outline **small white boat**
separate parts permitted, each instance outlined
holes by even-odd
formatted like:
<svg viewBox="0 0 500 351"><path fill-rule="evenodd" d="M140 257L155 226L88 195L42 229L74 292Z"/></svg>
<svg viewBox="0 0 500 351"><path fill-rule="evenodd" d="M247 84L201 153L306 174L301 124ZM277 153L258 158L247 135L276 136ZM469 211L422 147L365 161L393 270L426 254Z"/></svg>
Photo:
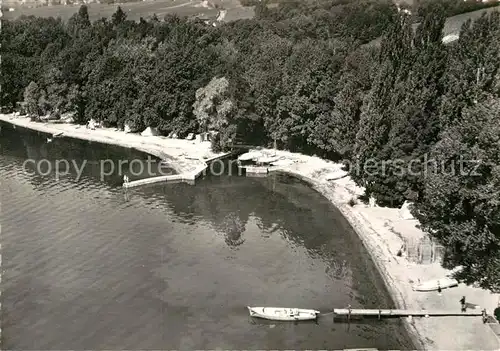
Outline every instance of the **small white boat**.
<svg viewBox="0 0 500 351"><path fill-rule="evenodd" d="M277 161L281 158L278 156L263 156L265 157L258 158L256 161L257 163L262 164L269 164Z"/></svg>
<svg viewBox="0 0 500 351"><path fill-rule="evenodd" d="M326 181L330 181L337 180L344 177L349 173L343 170L339 170L336 172L332 172L326 175L325 178Z"/></svg>
<svg viewBox="0 0 500 351"><path fill-rule="evenodd" d="M321 311L309 309L288 308L266 307L247 307L251 317L263 318L263 319L283 321L295 321L316 320Z"/></svg>
<svg viewBox="0 0 500 351"><path fill-rule="evenodd" d="M257 151L254 151L250 152L240 155L238 158L239 161L250 161L263 157L263 154L261 152Z"/></svg>
<svg viewBox="0 0 500 351"><path fill-rule="evenodd" d="M414 291L422 291L420 292L434 291L439 290L439 288L443 289L458 286L458 281L452 278L446 277L444 278L426 281L416 285L413 288Z"/></svg>

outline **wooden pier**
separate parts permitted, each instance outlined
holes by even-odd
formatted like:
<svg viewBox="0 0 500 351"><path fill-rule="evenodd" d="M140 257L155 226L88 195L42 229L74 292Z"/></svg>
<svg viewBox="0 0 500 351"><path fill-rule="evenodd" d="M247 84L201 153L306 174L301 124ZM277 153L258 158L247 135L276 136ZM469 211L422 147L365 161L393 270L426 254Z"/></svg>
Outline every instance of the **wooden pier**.
<svg viewBox="0 0 500 351"><path fill-rule="evenodd" d="M425 310L411 310L389 309L334 309L333 312L334 316L341 316L352 317L356 316L363 317L410 317L408 316L416 317L459 316L482 316L483 312L480 310L470 310L465 312L455 311L447 311Z"/></svg>
<svg viewBox="0 0 500 351"><path fill-rule="evenodd" d="M223 160L232 156L232 154L228 152L206 159L202 160L198 157L186 157L186 159L194 161L198 160L200 164L193 169L189 171L182 172L181 174L159 176L147 178L131 181L127 183L123 183L123 188L132 188L140 186L153 184L160 183L187 183L191 185L195 185L195 181L206 172L212 162L219 160Z"/></svg>
<svg viewBox="0 0 500 351"><path fill-rule="evenodd" d="M142 179L131 181L127 183L123 183L123 188L132 188L136 187L164 182L165 183L184 183L194 184L195 179L182 174L179 175L174 175L160 176Z"/></svg>

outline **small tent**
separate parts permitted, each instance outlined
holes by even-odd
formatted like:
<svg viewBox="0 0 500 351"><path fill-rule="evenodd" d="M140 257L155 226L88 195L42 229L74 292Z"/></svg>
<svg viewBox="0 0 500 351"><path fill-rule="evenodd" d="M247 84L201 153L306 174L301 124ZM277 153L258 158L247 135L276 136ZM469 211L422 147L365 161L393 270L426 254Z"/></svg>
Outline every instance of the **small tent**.
<svg viewBox="0 0 500 351"><path fill-rule="evenodd" d="M406 220L411 220L415 219L410 210L411 204L410 202L406 201L405 201L401 208L399 212L400 213L400 217Z"/></svg>
<svg viewBox="0 0 500 351"><path fill-rule="evenodd" d="M159 135L159 134L156 128L152 127L147 127L141 134L141 136L155 136Z"/></svg>
<svg viewBox="0 0 500 351"><path fill-rule="evenodd" d="M75 113L65 113L61 115L61 120L65 123L74 123L75 120L74 115L75 117Z"/></svg>
<svg viewBox="0 0 500 351"><path fill-rule="evenodd" d="M92 130L96 130L95 129L97 125L97 122L93 119L90 119L87 124L87 128Z"/></svg>
<svg viewBox="0 0 500 351"><path fill-rule="evenodd" d="M211 134L206 132L202 132L196 136L196 139L200 142L210 141L211 139Z"/></svg>

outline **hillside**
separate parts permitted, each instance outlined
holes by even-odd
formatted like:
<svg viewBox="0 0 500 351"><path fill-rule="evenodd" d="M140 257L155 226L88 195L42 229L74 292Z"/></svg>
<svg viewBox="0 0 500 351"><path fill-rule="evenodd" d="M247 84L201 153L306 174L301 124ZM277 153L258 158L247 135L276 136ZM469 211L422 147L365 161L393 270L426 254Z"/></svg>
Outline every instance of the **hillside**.
<svg viewBox="0 0 500 351"><path fill-rule="evenodd" d="M213 16L217 15L218 9L213 6L206 7L202 6L202 1L184 0L150 0L139 2L107 5L105 4L87 4L90 21L94 21L103 17L109 18L116 10L119 5L127 15L127 19L138 21L141 17L146 18L153 16L155 14L160 18L168 14L176 14L180 16L192 16L196 15ZM74 13L78 12L79 6L67 5L69 6L58 5L56 6L31 8L25 7L18 7L12 12L4 12L4 19L13 19L23 15L32 15L42 17L60 17L64 20L69 19ZM226 19L233 20L253 17L253 8L242 7L238 0L216 0L211 3L227 10Z"/></svg>

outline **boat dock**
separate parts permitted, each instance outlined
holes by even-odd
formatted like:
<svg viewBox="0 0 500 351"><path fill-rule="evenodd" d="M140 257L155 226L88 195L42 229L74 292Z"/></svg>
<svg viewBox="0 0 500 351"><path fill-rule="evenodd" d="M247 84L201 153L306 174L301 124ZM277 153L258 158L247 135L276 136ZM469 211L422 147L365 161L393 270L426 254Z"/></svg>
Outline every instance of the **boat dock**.
<svg viewBox="0 0 500 351"><path fill-rule="evenodd" d="M205 174L211 163L215 161L222 160L232 157L232 153L228 152L205 160L201 160L193 157L189 158L186 158L191 166L187 165L185 171L180 174L159 176L147 178L131 181L127 183L123 183L123 188L130 188L159 183L179 183L183 182L191 185L195 184L196 179ZM198 163L194 169L192 165Z"/></svg>
<svg viewBox="0 0 500 351"><path fill-rule="evenodd" d="M195 142L179 139L172 139L156 136L145 137L134 133L127 133L110 128L101 128L91 131L79 125L68 123L35 122L26 116L22 116L11 114L0 114L0 121L10 124L14 128L18 127L45 134L49 137L56 138L63 137L116 146L126 148L131 148L165 161L170 164L170 168L174 169L179 174L153 177L131 181L123 185L124 188L130 188L157 183L172 183L185 182L189 184L194 184L196 179L205 174L211 165L216 161L233 157L238 151L221 153L206 159L202 155L201 151L191 146Z"/></svg>
<svg viewBox="0 0 500 351"><path fill-rule="evenodd" d="M420 310L412 310L390 309L334 309L333 312L334 316L342 316L351 317L355 316L364 317L379 317L377 318L386 317L416 317L459 316L482 316L483 312L480 310L470 310L465 312L455 311Z"/></svg>
<svg viewBox="0 0 500 351"><path fill-rule="evenodd" d="M245 174L250 175L262 175L267 176L269 172L269 168L264 166L238 166L239 168L240 169L245 171Z"/></svg>
<svg viewBox="0 0 500 351"><path fill-rule="evenodd" d="M177 175L170 175L146 178L128 182L129 183L123 183L123 188L132 188L147 185L163 182L166 183L187 183L193 185L195 184L195 178L185 174L181 174Z"/></svg>
<svg viewBox="0 0 500 351"><path fill-rule="evenodd" d="M187 172L180 174L169 175L146 178L128 182L123 184L123 188L132 188L147 185L158 183L180 183L184 182L194 186L195 180L209 167L205 164L196 168L193 172Z"/></svg>

